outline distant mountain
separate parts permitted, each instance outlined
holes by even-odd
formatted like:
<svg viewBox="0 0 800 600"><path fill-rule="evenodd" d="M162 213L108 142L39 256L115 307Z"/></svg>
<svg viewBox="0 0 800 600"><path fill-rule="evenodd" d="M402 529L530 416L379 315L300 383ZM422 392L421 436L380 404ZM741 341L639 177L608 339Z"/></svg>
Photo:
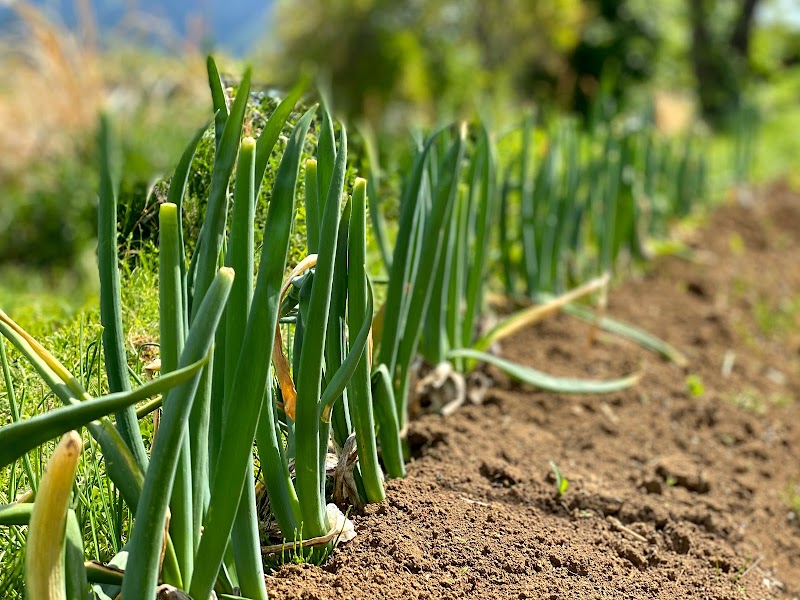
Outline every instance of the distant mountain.
<svg viewBox="0 0 800 600"><path fill-rule="evenodd" d="M135 13L142 16L146 30L148 24L160 32L151 36L153 40L163 39L165 28L183 39L189 33L196 35L200 24L204 33L202 42L211 48L218 47L237 55L246 54L268 27L273 0L87 0L91 6L102 39L109 41L103 33L113 31L115 36L128 29L122 25L126 16ZM75 28L79 20L76 14L76 5L80 4L80 0L28 0L33 4L59 20L68 27ZM0 24L4 20L0 14Z"/></svg>

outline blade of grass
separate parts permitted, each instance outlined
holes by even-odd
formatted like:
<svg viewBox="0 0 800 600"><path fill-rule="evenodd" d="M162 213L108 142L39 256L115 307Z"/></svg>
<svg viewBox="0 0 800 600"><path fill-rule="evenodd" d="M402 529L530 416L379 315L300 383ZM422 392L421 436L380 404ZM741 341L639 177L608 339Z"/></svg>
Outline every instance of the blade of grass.
<svg viewBox="0 0 800 600"><path fill-rule="evenodd" d="M112 394L57 408L0 428L0 468L5 467L24 454L44 443L71 430L80 428L91 422L122 408L164 392L177 385L191 379L206 363L206 359L202 359L184 368L160 377L132 391Z"/></svg>
<svg viewBox="0 0 800 600"><path fill-rule="evenodd" d="M144 476L141 469L114 425L108 417L104 417L88 425L91 434L101 445L109 475L114 481L128 505L134 510L138 502ZM90 399L84 390L77 394L64 382L64 378L71 380L79 386L77 380L61 365L43 359L40 353L43 349L39 346L35 348L35 340L26 334L0 309L0 333L8 339L27 359L45 383L66 406ZM60 367L58 375L50 366Z"/></svg>
<svg viewBox="0 0 800 600"><path fill-rule="evenodd" d="M0 337L0 363L2 367L11 417L12 423L16 423L20 421L20 416L10 369L5 348L5 341ZM31 489L35 493L38 486L38 477L34 476L33 468L28 454L23 455L23 466Z"/></svg>

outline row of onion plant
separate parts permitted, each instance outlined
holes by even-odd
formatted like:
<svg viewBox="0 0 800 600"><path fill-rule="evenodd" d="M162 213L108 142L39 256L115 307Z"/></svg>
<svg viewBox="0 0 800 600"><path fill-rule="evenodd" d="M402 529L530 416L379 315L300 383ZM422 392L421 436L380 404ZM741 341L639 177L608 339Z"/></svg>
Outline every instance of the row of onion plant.
<svg viewBox="0 0 800 600"><path fill-rule="evenodd" d="M257 214L259 193L273 152L305 88L297 86L275 109L256 139L244 134L251 77L246 72L230 104L213 60L209 60L215 155L203 224L196 240L184 240L183 203L195 152L209 127L200 128L181 157L159 212L160 375L151 382L132 387L125 353L117 246L116 191L111 169L109 125L101 127L101 177L98 244L105 371L109 394L93 399L68 370L2 312L0 331L31 363L64 406L0 429L0 466L9 465L43 443L63 435L34 503L0 506L0 525L30 524L26 570L31 598L81 598L90 583L97 597L153 598L159 585L171 585L197 599L236 594L265 600L263 552L292 552L313 561L328 554L347 521L327 500L329 449L334 449L345 483L337 482L335 493L352 504L384 500L383 478L405 476L401 435L408 422L413 363L419 355L433 365L448 361L462 374L487 361L529 384L565 393L614 391L635 384L636 376L606 381L555 378L488 353L489 345L537 319L542 308L525 309L485 332L480 331L493 237L498 240L506 290L539 301L595 277L558 300L557 306L607 285L608 273L626 256L644 257L646 237L661 230L666 219L687 214L703 187L703 160L689 141L678 152L660 141L650 127L614 126L584 132L568 119L540 128L528 119L515 135L520 152L500 165L495 137L483 126L444 127L418 142L402 185L397 235L391 248L380 214L375 177L348 182L347 129L333 120L325 104L307 109L290 130L274 177L265 217ZM69 499L82 438L73 431L85 426L103 450L108 475L135 517L131 537L111 568L83 562L82 540ZM374 231L388 274L385 303L376 311L367 266L366 223L368 203ZM262 547L257 467L280 543ZM295 265L286 264L297 208L305 215L305 257ZM160 406L163 412L148 454L138 419ZM378 176L376 144L363 135L372 170ZM152 397L145 410L134 405Z"/></svg>
<svg viewBox="0 0 800 600"><path fill-rule="evenodd" d="M257 138L242 136L251 79L247 71L230 106L213 61L208 62L214 110L215 157L205 219L188 262L181 224L186 183L194 153L207 128L201 127L179 161L159 218L160 376L131 390L124 345L116 237L116 196L110 161L109 124L102 123L98 245L105 372L110 394L92 399L63 365L2 312L0 331L30 362L65 406L0 429L3 466L11 464L37 446L64 433L39 490L60 489L31 503L0 507L0 525L31 524L26 556L26 584L30 598L86 598L89 582L96 597L153 598L159 585L169 585L196 598L237 593L249 598L266 598L254 461L257 456L272 515L280 529L280 548L312 557L325 555L346 524L342 514L326 504L326 461L331 433L338 444L356 443L355 497L366 503L385 498L376 431L394 473L403 474L396 414L372 366L367 348L373 315L372 294L366 271L366 181L358 178L346 195L347 135L324 109L316 138L316 157L301 165L304 149L314 141L309 133L318 106L306 111L290 132L272 186L259 258L254 242L256 199L271 155L303 89L296 88L279 104ZM135 517L131 537L111 569L83 562L82 540L69 507L80 437L75 430L85 426L103 449L107 472ZM287 257L302 166L308 255L287 277ZM148 456L134 403L154 397L148 409L162 408L163 412ZM292 369L284 352L280 323L291 325ZM378 392L373 412L373 386Z"/></svg>
<svg viewBox="0 0 800 600"><path fill-rule="evenodd" d="M701 139L688 132L682 140L665 139L646 116L614 120L606 125L584 130L571 118L559 118L538 126L533 118L526 119L521 128L507 136L517 149L504 154L511 157L505 164L500 203L500 227L504 286L509 295L524 294L533 299L542 293L562 292L582 280L616 270L618 266L648 257L647 239L665 235L670 223L689 214L706 196L706 167Z"/></svg>
<svg viewBox="0 0 800 600"><path fill-rule="evenodd" d="M442 375L454 374L462 382L456 387L464 394L463 376L475 368L478 362L491 363L522 382L544 389L566 393L599 393L615 391L633 385L638 379L635 375L607 381L594 381L553 377L535 369L508 361L487 351L494 342L513 333L531 322L531 310L509 316L488 332L481 332L479 325L485 315L484 296L489 278L491 241L497 236L499 195L495 141L489 131L481 124L470 128L463 124L440 129L418 143L413 153L412 166L402 185L399 223L393 251L386 265L389 277L385 304L378 313L373 331L377 346L377 368L385 382L383 389L392 392L399 428L403 431L409 419L411 399L415 396L416 361L420 358L431 366L448 366ZM379 241L385 238L383 222L378 214L373 216L373 225ZM595 281L582 295L602 287Z"/></svg>

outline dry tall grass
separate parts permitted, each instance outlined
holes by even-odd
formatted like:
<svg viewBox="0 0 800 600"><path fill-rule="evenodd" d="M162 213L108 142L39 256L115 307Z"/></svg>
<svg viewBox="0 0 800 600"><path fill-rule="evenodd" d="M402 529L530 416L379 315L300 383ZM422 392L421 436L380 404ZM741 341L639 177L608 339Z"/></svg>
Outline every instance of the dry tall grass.
<svg viewBox="0 0 800 600"><path fill-rule="evenodd" d="M80 44L76 37L50 23L40 12L22 2L12 5L22 19L25 31L3 40L0 46L0 119L6 130L0 138L0 152L4 158L0 166L0 178L13 177L36 157L45 157L64 152L70 147L72 136L90 128L104 99L104 90L97 54Z"/></svg>
<svg viewBox="0 0 800 600"><path fill-rule="evenodd" d="M183 43L172 43L177 51L150 57L142 48L120 47L99 51L96 41L98 31L91 17L90 0L76 0L81 24L79 33L72 32L48 19L42 12L22 1L12 1L11 6L20 17L19 30L0 37L0 121L3 125L3 134L0 138L0 181L18 180L24 173L26 165L74 152L76 145L85 143L94 130L99 110L106 109L127 116L134 114L142 126L156 126L178 111L195 109L194 114L205 108L204 61L199 52ZM192 121L186 125L191 128L201 121ZM132 14L130 21L141 23Z"/></svg>

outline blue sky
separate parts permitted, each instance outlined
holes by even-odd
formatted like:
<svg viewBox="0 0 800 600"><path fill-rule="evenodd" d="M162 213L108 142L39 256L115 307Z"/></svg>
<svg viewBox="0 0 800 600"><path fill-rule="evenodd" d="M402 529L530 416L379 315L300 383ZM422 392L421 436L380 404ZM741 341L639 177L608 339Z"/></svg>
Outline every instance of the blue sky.
<svg viewBox="0 0 800 600"><path fill-rule="evenodd" d="M787 23L800 32L800 0L772 0L762 6L759 12L758 18L766 22L782 21Z"/></svg>
<svg viewBox="0 0 800 600"><path fill-rule="evenodd" d="M181 38L187 34L187 22L201 20L209 29L210 42L236 54L242 54L257 41L259 36L268 26L272 0L89 0L96 19L101 28L107 30L117 24L133 10L153 17L161 30L164 24ZM31 0L31 2L72 28L77 22L75 8L80 2L73 0ZM0 0L0 13L4 1Z"/></svg>
<svg viewBox="0 0 800 600"><path fill-rule="evenodd" d="M209 37L206 41L229 52L241 55L259 41L259 37L268 27L273 0L87 0L91 5L98 22L106 31L120 22L123 17L133 9L155 17L160 25L168 24L168 28L181 38L186 37L188 21L201 19L208 29ZM757 18L763 22L783 21L800 32L800 0L763 0ZM75 7L81 0L31 0L33 4L43 8L70 27L76 24ZM0 0L0 27L3 22L2 5L15 0Z"/></svg>

